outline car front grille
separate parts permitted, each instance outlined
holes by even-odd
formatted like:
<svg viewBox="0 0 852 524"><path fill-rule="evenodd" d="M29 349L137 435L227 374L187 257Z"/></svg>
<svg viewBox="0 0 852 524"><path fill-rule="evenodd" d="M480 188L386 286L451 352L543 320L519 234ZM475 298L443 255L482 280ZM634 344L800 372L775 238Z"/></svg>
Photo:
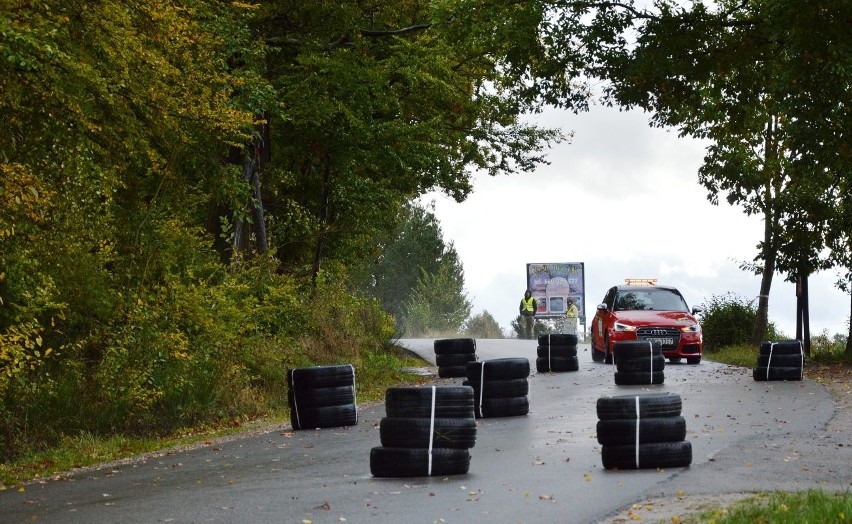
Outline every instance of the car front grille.
<svg viewBox="0 0 852 524"><path fill-rule="evenodd" d="M680 338L680 330L676 328L652 327L642 327L637 330L637 340L656 339L672 339L672 344L663 344L662 349L667 350L676 349L678 346Z"/></svg>

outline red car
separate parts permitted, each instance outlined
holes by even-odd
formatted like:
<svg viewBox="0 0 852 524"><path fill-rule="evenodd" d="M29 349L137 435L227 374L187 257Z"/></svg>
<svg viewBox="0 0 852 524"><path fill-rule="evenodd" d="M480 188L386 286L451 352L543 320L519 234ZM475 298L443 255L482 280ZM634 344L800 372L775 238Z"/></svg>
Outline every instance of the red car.
<svg viewBox="0 0 852 524"><path fill-rule="evenodd" d="M634 340L644 340L659 341L662 345L662 354L672 362L678 362L684 357L689 364L700 364L703 348L703 338L701 328L694 315L701 311L698 307L690 310L680 292L676 288L654 285L621 285L610 288L597 310L592 322L592 357L595 362L611 362L613 343L617 341Z"/></svg>

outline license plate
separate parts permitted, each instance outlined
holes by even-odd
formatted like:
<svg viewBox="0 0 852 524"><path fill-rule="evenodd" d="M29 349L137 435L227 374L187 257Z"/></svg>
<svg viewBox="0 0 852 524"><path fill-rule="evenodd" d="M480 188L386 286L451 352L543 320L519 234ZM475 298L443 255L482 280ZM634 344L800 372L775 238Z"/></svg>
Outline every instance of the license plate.
<svg viewBox="0 0 852 524"><path fill-rule="evenodd" d="M663 346L670 346L674 345L674 339L669 337L670 338L658 338L654 337L656 338L643 338L643 340L645 340L649 341L653 343L659 343Z"/></svg>

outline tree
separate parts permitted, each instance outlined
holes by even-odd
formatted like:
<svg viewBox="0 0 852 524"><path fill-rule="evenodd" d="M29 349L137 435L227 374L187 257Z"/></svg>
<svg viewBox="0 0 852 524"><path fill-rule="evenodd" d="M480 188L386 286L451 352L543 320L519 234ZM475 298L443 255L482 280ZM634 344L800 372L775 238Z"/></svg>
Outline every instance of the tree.
<svg viewBox="0 0 852 524"><path fill-rule="evenodd" d="M837 123L850 121L835 86L849 86L848 58L828 48L822 38L806 37L801 12L808 12L805 23L825 29L828 42L848 50L850 38L840 28L849 15L849 7L835 2L808 3L768 0L756 2L720 2L715 11L700 1L684 8L676 2L660 2L656 13L633 11L638 37L634 48L619 40L597 59L601 73L613 83L609 93L615 103L629 107L638 106L653 112L652 124L679 127L682 134L712 141L698 176L714 204L724 192L729 203L742 206L747 214L763 214L765 231L755 263L743 266L762 275L757 318L752 335L753 344L763 339L767 326L768 297L774 272L779 271L792 280L827 265L818 255L826 243L823 233L830 228L825 215L826 194L843 165L848 165L848 151L836 141L848 135ZM803 67L832 85L821 87L801 75ZM819 122L810 137L801 130L806 117L810 123ZM818 67L806 63L808 56L819 56ZM840 148L825 152L825 143L835 144ZM827 119L812 112L816 104Z"/></svg>
<svg viewBox="0 0 852 524"><path fill-rule="evenodd" d="M466 335L473 338L494 339L500 339L505 338L501 328L494 317L485 310L481 313L473 316L466 321L463 330Z"/></svg>
<svg viewBox="0 0 852 524"><path fill-rule="evenodd" d="M422 274L415 289L406 303L402 325L406 336L415 337L431 336L430 337L458 335L465 321L470 316L471 304L463 290L464 280L462 267L456 256L448 256L435 274Z"/></svg>
<svg viewBox="0 0 852 524"><path fill-rule="evenodd" d="M508 83L508 73L496 67L511 46L498 40L477 41L473 35L459 36L458 26L483 11L464 5L452 23L430 3L412 0L403 2L315 2L295 4L283 1L264 4L257 27L271 47L269 75L279 97L271 112L273 149L276 153L264 184L272 192L264 206L277 221L271 232L286 268L309 268L315 276L325 258L349 263L376 255L372 237L384 237L394 226L401 207L430 189L440 189L460 200L470 191L470 176L475 169L495 174L529 170L542 161L541 150L560 136L558 132L521 123L519 117L528 106L516 102L506 90L492 88L496 84ZM514 12L508 4L497 11Z"/></svg>
<svg viewBox="0 0 852 524"><path fill-rule="evenodd" d="M360 268L352 269L356 274L360 273L357 278L369 294L378 298L385 310L392 314L400 324L405 313L405 304L415 289L422 275L432 275L437 273L447 257L457 257L453 248L445 243L440 225L434 214L434 207L422 207L418 205L410 204L402 209L397 227L382 239L376 239L378 255L363 262Z"/></svg>

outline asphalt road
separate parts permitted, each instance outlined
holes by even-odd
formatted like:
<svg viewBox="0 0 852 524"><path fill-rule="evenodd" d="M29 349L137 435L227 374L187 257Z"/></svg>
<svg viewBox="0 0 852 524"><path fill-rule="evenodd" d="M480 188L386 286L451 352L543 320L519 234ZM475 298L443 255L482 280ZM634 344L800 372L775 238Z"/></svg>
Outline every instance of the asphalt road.
<svg viewBox="0 0 852 524"><path fill-rule="evenodd" d="M23 489L0 492L0 522L104 523L108 522L371 523L495 522L506 523L589 523L606 521L620 510L646 498L818 487L831 490L852 490L852 438L849 431L834 429L835 405L829 393L817 382L754 382L750 371L704 361L699 365L666 365L663 386L615 386L610 365L593 363L587 346L581 345L579 372L546 374L535 373L535 341L478 340L478 359L525 357L531 359L530 414L522 417L480 419L468 475L394 479L371 477L368 452L379 443L378 423L385 414L383 405L360 406L358 424L354 427L294 432L287 427L201 447L78 472L58 479L25 485ZM693 459L691 467L666 470L604 471L595 434L597 398L646 391L669 391L681 394ZM405 345L434 364L433 340L402 340ZM462 379L435 379L436 384L460 384Z"/></svg>

